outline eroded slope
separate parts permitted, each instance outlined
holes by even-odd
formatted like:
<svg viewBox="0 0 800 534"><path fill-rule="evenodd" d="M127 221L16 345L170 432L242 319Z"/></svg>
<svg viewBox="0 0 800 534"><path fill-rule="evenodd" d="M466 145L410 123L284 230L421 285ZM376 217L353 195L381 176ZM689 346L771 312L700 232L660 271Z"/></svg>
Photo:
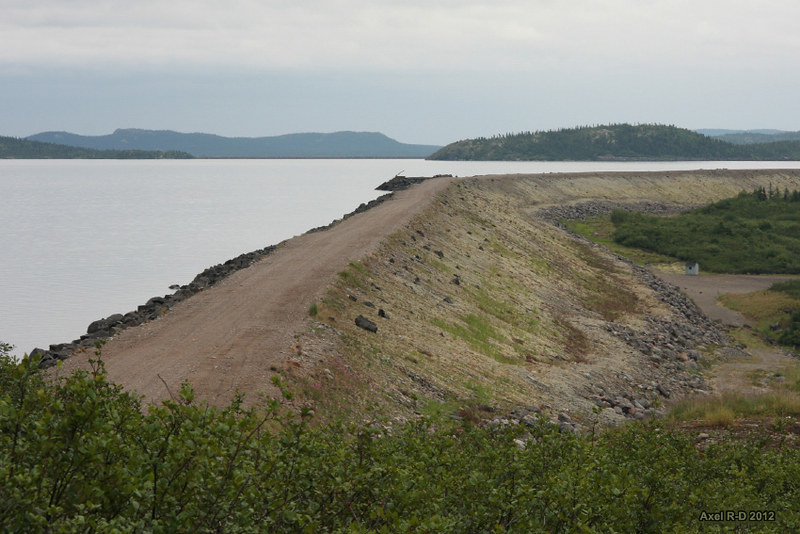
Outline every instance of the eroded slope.
<svg viewBox="0 0 800 534"><path fill-rule="evenodd" d="M308 332L297 337L293 354L281 370L296 378L301 397L325 413L343 413L361 419L384 413L407 416L419 413L458 411L463 417L477 417L496 409L547 410L569 421L589 421L597 410L601 422L644 417L671 399L707 388L701 374L706 362L727 352L725 335L698 312L692 303L645 271L571 235L539 216L541 207L600 199L624 203L652 201L682 205L703 203L771 182L773 186L797 188L800 176L792 172L717 171L697 173L606 174L522 176L461 180L436 197L427 210L381 243L377 250L344 269L326 296L314 304ZM359 314L375 323L378 332L365 331L354 323Z"/></svg>

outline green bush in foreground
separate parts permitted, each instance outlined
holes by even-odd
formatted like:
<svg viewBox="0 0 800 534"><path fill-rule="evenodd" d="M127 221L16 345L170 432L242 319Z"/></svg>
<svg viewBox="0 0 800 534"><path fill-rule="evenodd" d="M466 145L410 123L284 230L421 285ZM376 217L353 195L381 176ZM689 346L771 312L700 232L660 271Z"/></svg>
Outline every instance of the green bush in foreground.
<svg viewBox="0 0 800 534"><path fill-rule="evenodd" d="M564 434L547 421L501 429L482 429L467 425L444 427L420 420L389 431L379 428L311 427L307 417L283 414L278 402L245 411L238 400L222 410L194 402L190 388L184 386L179 399L143 410L138 399L107 381L101 364L53 383L45 380L33 361L16 363L4 353L0 365L0 532L694 532L727 531L741 523L700 522L700 514L732 510L774 510L774 522L745 524L757 531L781 532L800 531L800 460L796 450L770 450L760 443L726 442L697 451L691 439L652 424L628 426L583 437Z"/></svg>

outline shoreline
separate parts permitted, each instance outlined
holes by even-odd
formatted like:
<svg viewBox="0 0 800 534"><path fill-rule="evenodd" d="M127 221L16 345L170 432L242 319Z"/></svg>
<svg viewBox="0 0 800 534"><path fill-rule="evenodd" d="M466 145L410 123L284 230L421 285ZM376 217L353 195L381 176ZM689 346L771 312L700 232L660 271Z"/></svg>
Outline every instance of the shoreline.
<svg viewBox="0 0 800 534"><path fill-rule="evenodd" d="M247 268L271 254L286 243L290 239L242 254L207 268L197 274L189 284L172 286L173 293L152 297L134 310L123 313L118 313L93 321L87 326L86 333L70 342L50 344L47 350L37 347L24 357L40 357L40 367L49 368L68 358L77 351L90 349L129 328L142 325L159 317L180 302L215 285L236 272ZM403 176L397 176L377 186L375 190L389 192L371 201L361 204L352 211L326 225L312 228L300 235L322 232L331 228L354 215L368 211L393 198L394 192L404 190L425 180L451 175L437 175L430 177L419 177L407 178Z"/></svg>

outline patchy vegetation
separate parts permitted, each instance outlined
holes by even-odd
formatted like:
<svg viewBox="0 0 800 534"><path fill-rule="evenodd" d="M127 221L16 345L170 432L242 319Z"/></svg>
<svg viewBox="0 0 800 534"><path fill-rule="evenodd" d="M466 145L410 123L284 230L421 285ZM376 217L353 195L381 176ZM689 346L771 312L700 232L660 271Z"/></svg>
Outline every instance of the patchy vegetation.
<svg viewBox="0 0 800 534"><path fill-rule="evenodd" d="M756 330L763 339L796 349L800 348L800 279L774 284L767 290L741 294L728 294L720 296L720 301L727 307L738 311L756 323Z"/></svg>
<svg viewBox="0 0 800 534"><path fill-rule="evenodd" d="M603 326L607 321L635 325L638 312L658 306L651 290L641 286L629 266L586 244L578 243L543 220L526 218L518 206L508 207L509 194L488 181L454 185L410 225L389 237L378 250L342 271L331 289L320 302L317 318L330 328L317 331L335 347L318 364L330 370L336 360L364 373L363 391L375 392L357 396L364 404L350 403L355 413L402 413L406 416L431 411L430 406L452 406L452 414L475 403L497 410L520 405L559 404L578 396L582 417L592 414L590 379L601 383L622 358L619 343ZM329 403L336 403L337 392L323 387L332 380L320 372L321 393L314 396L322 412ZM377 331L368 336L353 323L361 315L376 323ZM316 347L329 345L324 339L306 338L302 345L310 360ZM487 393L477 402L476 387ZM605 413L606 421L620 415Z"/></svg>
<svg viewBox="0 0 800 534"><path fill-rule="evenodd" d="M676 258L637 248L620 244L614 240L615 225L611 222L610 215L605 215L582 220L567 220L563 222L569 230L607 248L611 251L627 258L641 265L654 264L667 265L677 262Z"/></svg>
<svg viewBox="0 0 800 534"><path fill-rule="evenodd" d="M698 261L705 271L721 273L775 273L800 274L800 191L776 191L770 186L769 192L763 187L749 193L743 192L736 197L726 199L668 218L616 210L611 215L611 221L615 226L614 241L624 246L646 250L685 261Z"/></svg>

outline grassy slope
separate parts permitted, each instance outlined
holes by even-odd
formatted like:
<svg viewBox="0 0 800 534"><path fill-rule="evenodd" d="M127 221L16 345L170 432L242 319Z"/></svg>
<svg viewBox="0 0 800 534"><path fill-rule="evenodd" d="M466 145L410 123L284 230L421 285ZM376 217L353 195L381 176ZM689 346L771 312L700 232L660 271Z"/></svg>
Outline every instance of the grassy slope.
<svg viewBox="0 0 800 534"><path fill-rule="evenodd" d="M317 303L317 318L337 330L317 326L299 340L287 369L289 375L294 366L312 366L318 370L301 384L301 396L325 412L371 417L370 413L402 413L479 409L483 406L541 405L586 416L593 407L587 397L596 385L614 389L649 385L645 357L605 332L609 320L636 329L644 314L667 318L672 312L633 278L629 267L598 249L578 243L566 233L530 216L540 206L595 198L622 201L655 200L680 204L708 202L771 182L782 188L800 185L800 173L735 171L696 173L543 176L460 181L435 200L430 209L385 242L379 250L345 270L327 296ZM377 335L355 327L354 319L359 313L378 323ZM389 319L378 317L378 309L384 309Z"/></svg>

